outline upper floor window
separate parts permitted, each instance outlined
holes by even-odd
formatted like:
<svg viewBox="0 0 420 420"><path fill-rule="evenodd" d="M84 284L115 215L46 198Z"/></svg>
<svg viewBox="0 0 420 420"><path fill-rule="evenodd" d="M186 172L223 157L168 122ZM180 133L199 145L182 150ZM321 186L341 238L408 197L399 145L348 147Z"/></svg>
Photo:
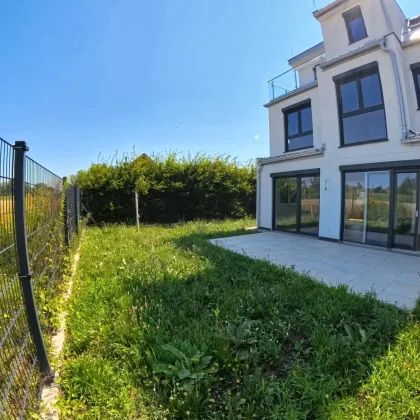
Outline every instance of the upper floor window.
<svg viewBox="0 0 420 420"><path fill-rule="evenodd" d="M287 108L283 109L285 116L285 150L286 152L299 150L309 148L313 146L313 133L312 118L311 101L305 101Z"/></svg>
<svg viewBox="0 0 420 420"><path fill-rule="evenodd" d="M411 65L412 73L413 75L415 88L418 106L419 111L420 109L420 63L415 64Z"/></svg>
<svg viewBox="0 0 420 420"><path fill-rule="evenodd" d="M343 17L345 21L348 35L349 39L349 43L353 43L367 37L367 33L363 17L360 6L357 6L343 13Z"/></svg>
<svg viewBox="0 0 420 420"><path fill-rule="evenodd" d="M337 85L337 91L340 122L341 146L351 145L374 141L387 140L387 131L384 104L379 71L377 63L375 62L335 77L334 80Z"/></svg>

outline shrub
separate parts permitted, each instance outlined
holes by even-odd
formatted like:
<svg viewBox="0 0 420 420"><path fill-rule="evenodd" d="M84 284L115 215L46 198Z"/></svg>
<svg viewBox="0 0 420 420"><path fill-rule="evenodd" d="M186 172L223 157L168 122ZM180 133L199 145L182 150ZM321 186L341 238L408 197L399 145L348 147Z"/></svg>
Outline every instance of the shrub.
<svg viewBox="0 0 420 420"><path fill-rule="evenodd" d="M114 163L93 164L88 170L78 171L74 181L83 191L83 201L97 222L129 222L134 220L135 211L134 190L139 192L139 209L141 221L148 223L168 223L198 219L211 219L240 218L249 215L255 215L256 199L256 169L254 165L243 166L228 156L211 157L203 155L180 157L173 153L165 156L155 155L150 158L144 155L127 157Z"/></svg>

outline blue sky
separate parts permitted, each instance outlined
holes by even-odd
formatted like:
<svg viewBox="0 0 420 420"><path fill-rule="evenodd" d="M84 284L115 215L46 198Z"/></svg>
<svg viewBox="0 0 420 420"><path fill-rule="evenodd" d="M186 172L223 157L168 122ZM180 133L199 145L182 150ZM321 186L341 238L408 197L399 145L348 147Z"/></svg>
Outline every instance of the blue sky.
<svg viewBox="0 0 420 420"><path fill-rule="evenodd" d="M130 153L134 147L138 153L170 150L188 153L231 154L243 162L268 154L268 114L263 105L268 99L267 80L287 69L287 59L322 40L319 24L312 16L313 0L288 1L284 0L162 0L156 1L134 0L31 0L1 1L0 47L2 59L1 67L0 136L10 141L25 139L31 148L30 156L60 175L69 175L98 161L98 156L108 157L114 154ZM420 9L415 0L400 0L400 4L407 16L419 15ZM315 0L317 8L327 4L326 0Z"/></svg>

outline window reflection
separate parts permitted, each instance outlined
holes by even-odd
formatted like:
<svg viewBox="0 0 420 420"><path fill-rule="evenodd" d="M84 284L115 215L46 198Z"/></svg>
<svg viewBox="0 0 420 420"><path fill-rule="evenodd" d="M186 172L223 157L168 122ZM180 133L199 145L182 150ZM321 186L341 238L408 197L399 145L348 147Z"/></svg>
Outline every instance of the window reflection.
<svg viewBox="0 0 420 420"><path fill-rule="evenodd" d="M301 177L301 232L318 235L319 229L320 194L320 177Z"/></svg>
<svg viewBox="0 0 420 420"><path fill-rule="evenodd" d="M345 206L343 239L348 241L371 244L381 246L387 246L388 239L389 219L390 193L390 178L389 171L367 172L345 173Z"/></svg>
<svg viewBox="0 0 420 420"><path fill-rule="evenodd" d="M297 224L297 208L296 204L297 192L297 178L281 178L276 180L276 207L275 222L276 228L295 231Z"/></svg>

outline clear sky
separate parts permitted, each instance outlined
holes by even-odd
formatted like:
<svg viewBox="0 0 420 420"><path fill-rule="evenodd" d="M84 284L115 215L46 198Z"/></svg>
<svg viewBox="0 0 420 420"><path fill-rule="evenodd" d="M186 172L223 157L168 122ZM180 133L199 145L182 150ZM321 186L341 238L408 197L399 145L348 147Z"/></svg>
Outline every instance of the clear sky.
<svg viewBox="0 0 420 420"><path fill-rule="evenodd" d="M268 101L267 80L287 69L287 59L322 40L319 24L312 16L314 0L40 0L1 1L0 49L2 61L0 68L1 91L0 112L0 136L9 141L26 140L31 149L30 156L60 175L69 175L98 161L98 157L131 152L134 146L138 153L169 150L187 153L229 154L243 161L268 155L268 114L262 105ZM403 11L410 17L420 13L419 0L399 0ZM315 0L316 8L324 6L328 0Z"/></svg>

